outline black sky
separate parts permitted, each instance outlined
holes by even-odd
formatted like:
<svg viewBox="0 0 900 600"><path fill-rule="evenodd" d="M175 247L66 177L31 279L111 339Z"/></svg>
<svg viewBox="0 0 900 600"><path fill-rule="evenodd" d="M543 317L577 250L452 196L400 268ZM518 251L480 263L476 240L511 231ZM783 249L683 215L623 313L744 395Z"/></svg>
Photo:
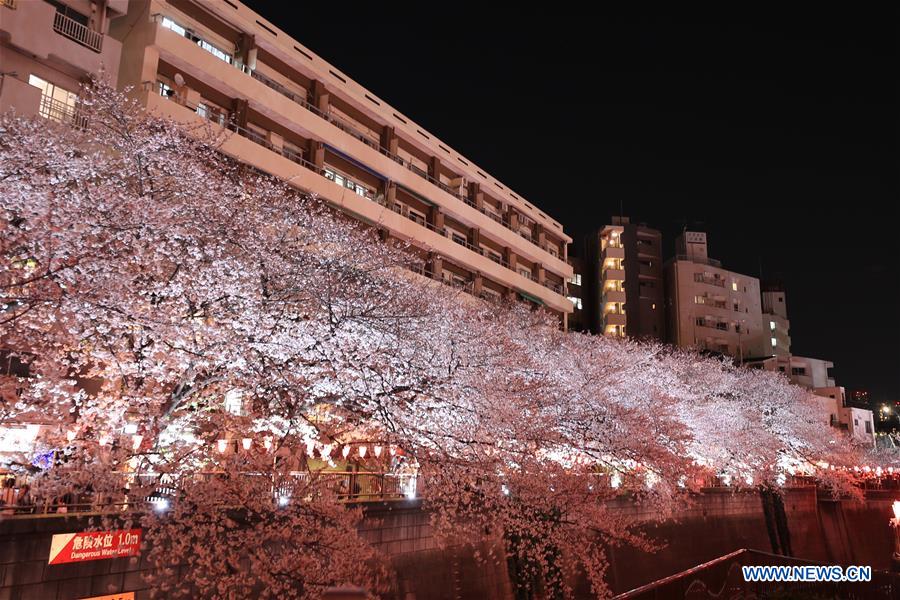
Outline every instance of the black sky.
<svg viewBox="0 0 900 600"><path fill-rule="evenodd" d="M466 7L441 4L355 3L339 9L328 3L248 2L258 12L563 223L573 237L606 222L623 207L625 214L663 230L668 254L683 227L708 231L711 256L723 260L725 268L785 283L794 354L833 360L839 385L869 389L877 400L900 400L900 224L898 218L898 92L897 11L866 12L849 3L829 14L784 8L784 3L766 8L744 3L723 3L725 12L659 12L645 3L597 3L589 15L582 4L531 6L525 3L493 8L486 2Z"/></svg>

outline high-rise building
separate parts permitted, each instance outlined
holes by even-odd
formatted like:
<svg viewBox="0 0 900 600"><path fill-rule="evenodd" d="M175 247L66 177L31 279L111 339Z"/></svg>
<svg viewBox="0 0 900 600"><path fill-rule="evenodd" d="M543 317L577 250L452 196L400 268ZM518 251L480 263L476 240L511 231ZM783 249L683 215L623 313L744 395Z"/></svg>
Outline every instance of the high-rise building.
<svg viewBox="0 0 900 600"><path fill-rule="evenodd" d="M76 98L81 84L104 67L114 86L119 67L122 44L109 35L110 25L126 13L129 0L0 0L0 113L13 108L17 114L28 116L38 115L57 121L74 122L77 118Z"/></svg>
<svg viewBox="0 0 900 600"><path fill-rule="evenodd" d="M643 224L632 223L628 217L613 216L610 224L585 237L582 243L585 311L584 326L593 333L611 336L625 336L638 339L665 339L664 294L663 278L662 237L660 232Z"/></svg>
<svg viewBox="0 0 900 600"><path fill-rule="evenodd" d="M762 356L763 352L763 328L759 279L724 269L720 261L709 258L706 233L686 231L676 241L676 256L665 264L667 330L669 341L681 347L691 347L732 356L743 364L745 358Z"/></svg>
<svg viewBox="0 0 900 600"><path fill-rule="evenodd" d="M783 286L776 284L764 284L762 291L762 309L763 327L765 331L763 342L763 354L767 356L774 356L785 357L790 355L790 349L791 339L789 333L789 320L787 316L786 296Z"/></svg>
<svg viewBox="0 0 900 600"><path fill-rule="evenodd" d="M408 241L420 254L426 266L422 274L491 299L514 298L541 305L558 315L564 327L573 306L566 293L566 280L572 277L572 267L566 262L569 237L558 222L444 142L240 2L229 0L132 0L125 18L113 24L112 34L124 43L118 85L134 87L136 97L150 112L186 123L208 122L233 132L221 146L224 153L318 196L349 215L380 229L385 235Z"/></svg>

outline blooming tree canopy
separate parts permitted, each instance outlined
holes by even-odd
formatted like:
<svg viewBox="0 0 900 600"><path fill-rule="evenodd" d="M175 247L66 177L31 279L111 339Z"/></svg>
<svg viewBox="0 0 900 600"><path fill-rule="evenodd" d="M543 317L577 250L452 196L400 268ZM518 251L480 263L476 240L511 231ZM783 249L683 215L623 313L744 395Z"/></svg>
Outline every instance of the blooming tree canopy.
<svg viewBox="0 0 900 600"><path fill-rule="evenodd" d="M658 542L639 534L612 502L623 497L650 504L663 517L715 475L745 486L777 486L795 468L846 491L843 465L856 464L856 448L828 427L814 398L776 374L737 368L725 361L659 345L560 332L552 316L517 305L499 305L476 299L411 272L418 259L401 243L381 241L376 229L357 224L286 184L231 160L218 150L223 131L192 129L147 115L123 95L98 82L84 90L82 128L6 115L0 121L0 345L6 361L22 367L1 386L0 423L43 423L39 446L56 452L56 464L37 477L35 493L51 499L85 490L113 499L152 496L169 510L142 512L154 561L153 586L167 597L317 597L330 584L361 584L376 594L391 588L389 570L356 532L362 512L342 502L347 494L326 475L341 451L363 442L416 473L419 494L441 537L451 542L491 538L521 568L523 586L536 581L564 596L576 571L585 571L597 595L604 595L605 545L628 542L650 549ZM109 515L123 514L113 500Z"/></svg>

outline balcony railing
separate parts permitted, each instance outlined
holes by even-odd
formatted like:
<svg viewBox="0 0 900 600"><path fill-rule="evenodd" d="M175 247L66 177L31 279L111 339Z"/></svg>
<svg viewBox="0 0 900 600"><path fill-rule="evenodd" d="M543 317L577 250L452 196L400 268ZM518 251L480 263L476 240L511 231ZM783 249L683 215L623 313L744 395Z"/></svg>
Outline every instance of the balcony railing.
<svg viewBox="0 0 900 600"><path fill-rule="evenodd" d="M704 275L700 273L695 273L694 278L695 282L704 283L720 287L725 287L725 280L720 278L710 277Z"/></svg>
<svg viewBox="0 0 900 600"><path fill-rule="evenodd" d="M11 9L14 10L17 8L17 4L16 0L0 0L0 5Z"/></svg>
<svg viewBox="0 0 900 600"><path fill-rule="evenodd" d="M345 182L353 180L329 165L324 167L320 167L305 159L297 153L285 148L281 148L273 144L262 134L254 130L231 123L226 123L226 128L308 169L333 181L335 180L328 176L328 171L341 175ZM354 183L354 187L342 186L353 190L359 195L379 204L402 215L423 227L448 238L453 239L451 233L446 228L440 229L413 213L402 210L402 205L396 203L392 206L388 206L382 195ZM516 272L507 261L502 259L498 260L495 256L483 248L471 244L467 241L453 240L458 244L463 246L475 253L486 257L512 271ZM197 115L220 125L219 115L214 111L204 110L204 105L193 107L185 103L185 107L194 110ZM563 285L544 280L544 282L535 282L560 295L564 295L565 290ZM172 96L160 95L165 98L172 100ZM363 193L359 193L359 188L363 188Z"/></svg>
<svg viewBox="0 0 900 600"><path fill-rule="evenodd" d="M61 13L57 12L54 16L53 29L58 33L98 53L101 51L103 38L103 34L93 30L69 17Z"/></svg>

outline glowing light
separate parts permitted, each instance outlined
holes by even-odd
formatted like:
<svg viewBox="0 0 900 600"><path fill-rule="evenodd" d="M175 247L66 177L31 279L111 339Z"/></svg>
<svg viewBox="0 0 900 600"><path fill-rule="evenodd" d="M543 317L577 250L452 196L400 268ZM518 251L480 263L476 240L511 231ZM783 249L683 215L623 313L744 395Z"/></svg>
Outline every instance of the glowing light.
<svg viewBox="0 0 900 600"><path fill-rule="evenodd" d="M622 477L620 473L614 472L610 478L610 484L612 488L617 489L622 486Z"/></svg>
<svg viewBox="0 0 900 600"><path fill-rule="evenodd" d="M246 450L250 450L252 443L252 439L250 438L243 438L242 441L242 445L245 451Z"/></svg>
<svg viewBox="0 0 900 600"><path fill-rule="evenodd" d="M143 440L143 436L139 434L136 434L132 436L132 447L134 451L138 450Z"/></svg>
<svg viewBox="0 0 900 600"><path fill-rule="evenodd" d="M76 432L72 430L68 430L66 434L66 437L69 442L73 442L76 437Z"/></svg>
<svg viewBox="0 0 900 600"><path fill-rule="evenodd" d="M269 437L265 437L264 440L264 446L267 451L271 450L272 446L272 439Z"/></svg>
<svg viewBox="0 0 900 600"><path fill-rule="evenodd" d="M278 504L280 507L284 507L288 505L289 503L289 497L288 497L284 495L280 495L278 499Z"/></svg>
<svg viewBox="0 0 900 600"><path fill-rule="evenodd" d="M164 499L157 499L153 501L153 508L158 512L165 512L169 507L169 500L162 498Z"/></svg>
<svg viewBox="0 0 900 600"><path fill-rule="evenodd" d="M137 433L138 427L137 423L131 422L126 423L123 430L125 434L133 434Z"/></svg>
<svg viewBox="0 0 900 600"><path fill-rule="evenodd" d="M892 507L895 522L900 522L900 500L898 500L893 502Z"/></svg>
<svg viewBox="0 0 900 600"><path fill-rule="evenodd" d="M346 459L349 455L350 451L350 447L347 445L348 446L344 446L342 450L342 456Z"/></svg>
<svg viewBox="0 0 900 600"><path fill-rule="evenodd" d="M377 445L373 447L373 451L374 453L376 458L379 458L382 452L382 447Z"/></svg>
<svg viewBox="0 0 900 600"><path fill-rule="evenodd" d="M219 439L217 443L218 447L218 451L221 453L225 452L228 444L228 440L226 439Z"/></svg>
<svg viewBox="0 0 900 600"><path fill-rule="evenodd" d="M326 444L320 449L321 455L325 460L330 460L330 456L333 450L333 446L330 444Z"/></svg>
<svg viewBox="0 0 900 600"><path fill-rule="evenodd" d="M503 495L508 496L510 495L510 491L508 487L504 484L501 486L501 490L503 494Z"/></svg>
<svg viewBox="0 0 900 600"><path fill-rule="evenodd" d="M109 440L107 436L101 436L98 440L98 445L101 446L105 446L108 442L109 444Z"/></svg>
<svg viewBox="0 0 900 600"><path fill-rule="evenodd" d="M390 446L389 451L390 455L393 456L396 454L396 447L392 446Z"/></svg>
<svg viewBox="0 0 900 600"><path fill-rule="evenodd" d="M367 452L367 448L365 445L361 445L358 450L360 458L365 458L365 456Z"/></svg>
<svg viewBox="0 0 900 600"><path fill-rule="evenodd" d="M314 457L315 447L315 441L312 439L308 439L306 442L306 450L307 456L311 458Z"/></svg>

